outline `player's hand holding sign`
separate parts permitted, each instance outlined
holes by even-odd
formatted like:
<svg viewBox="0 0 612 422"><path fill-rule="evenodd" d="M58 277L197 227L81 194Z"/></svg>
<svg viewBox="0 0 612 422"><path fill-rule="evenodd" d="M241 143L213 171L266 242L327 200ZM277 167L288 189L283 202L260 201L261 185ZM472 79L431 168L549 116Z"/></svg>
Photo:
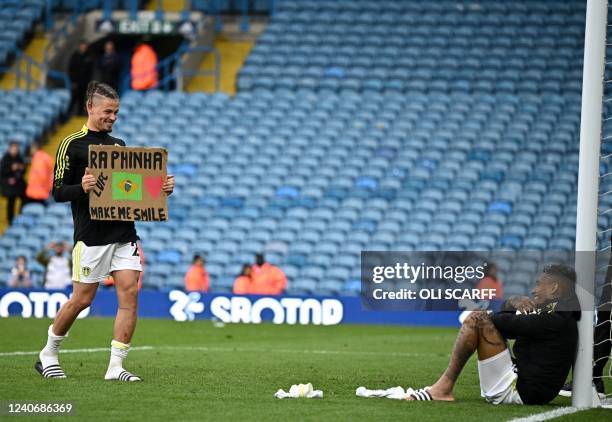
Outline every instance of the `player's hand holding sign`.
<svg viewBox="0 0 612 422"><path fill-rule="evenodd" d="M168 195L172 194L174 187L174 176L172 175L168 175L162 187L162 190Z"/></svg>
<svg viewBox="0 0 612 422"><path fill-rule="evenodd" d="M89 167L86 167L84 175L83 175L81 184L83 189L85 193L87 193L95 186L96 182L95 176L90 171Z"/></svg>

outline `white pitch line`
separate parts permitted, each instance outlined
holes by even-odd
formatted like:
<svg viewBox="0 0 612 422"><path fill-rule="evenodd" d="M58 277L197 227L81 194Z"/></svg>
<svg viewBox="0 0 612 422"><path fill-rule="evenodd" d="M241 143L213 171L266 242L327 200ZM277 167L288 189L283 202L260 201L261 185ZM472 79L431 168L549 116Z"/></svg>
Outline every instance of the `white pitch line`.
<svg viewBox="0 0 612 422"><path fill-rule="evenodd" d="M63 354L68 353L85 353L108 352L109 350L108 346L104 348L94 348L72 349L65 349L59 351ZM23 356L38 355L40 352L40 350L36 351L24 351L4 352L0 352L0 357L19 356ZM155 349L151 346L135 346L129 350L150 350Z"/></svg>
<svg viewBox="0 0 612 422"><path fill-rule="evenodd" d="M265 353L302 354L342 355L359 355L382 356L413 357L435 356L421 353L395 352L357 351L345 350L341 350L281 349L250 348L234 347L218 347L196 346L161 346L157 347L151 346L134 346L129 350L134 351L163 350L217 352L223 353L232 352ZM87 353L108 352L109 348L104 348L62 349L59 353ZM15 351L13 352L0 352L0 357L38 355L40 351Z"/></svg>
<svg viewBox="0 0 612 422"><path fill-rule="evenodd" d="M575 413L580 411L587 410L583 408L569 407L563 407L554 410L532 415L530 416L512 419L508 422L537 422L544 421L560 417L566 415Z"/></svg>
<svg viewBox="0 0 612 422"><path fill-rule="evenodd" d="M163 346L159 349L170 350L191 350L209 352L238 352L261 353L274 353L317 354L344 355L362 355L385 356L414 357L430 357L435 355L417 353L399 352L387 352L365 351L337 350L317 350L305 349L301 350L297 349L276 349L254 348L228 347L185 346Z"/></svg>

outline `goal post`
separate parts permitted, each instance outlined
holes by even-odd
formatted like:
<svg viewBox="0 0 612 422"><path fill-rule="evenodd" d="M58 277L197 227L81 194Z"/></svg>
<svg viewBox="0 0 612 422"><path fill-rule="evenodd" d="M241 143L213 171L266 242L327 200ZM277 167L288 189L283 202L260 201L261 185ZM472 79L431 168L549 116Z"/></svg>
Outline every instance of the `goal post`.
<svg viewBox="0 0 612 422"><path fill-rule="evenodd" d="M599 178L605 57L608 7L607 0L587 0L586 16L583 81L578 182L576 240L576 251L577 293L582 309L582 315L579 325L579 340L576 361L574 367L572 405L581 408L595 406L592 384L593 362L593 341L595 309L595 268L597 241Z"/></svg>

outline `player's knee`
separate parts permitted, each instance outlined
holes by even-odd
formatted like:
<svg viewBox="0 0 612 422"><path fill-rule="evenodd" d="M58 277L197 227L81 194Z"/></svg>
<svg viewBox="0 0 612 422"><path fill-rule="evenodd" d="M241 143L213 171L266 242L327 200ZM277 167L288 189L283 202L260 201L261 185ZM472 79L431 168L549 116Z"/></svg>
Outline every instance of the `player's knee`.
<svg viewBox="0 0 612 422"><path fill-rule="evenodd" d="M122 294L125 298L127 300L134 303L137 301L138 291L138 286L136 285L132 285L128 287L127 287L122 290Z"/></svg>
<svg viewBox="0 0 612 422"><path fill-rule="evenodd" d="M138 300L138 287L136 286L123 288L118 292L118 297L121 308L131 308L136 309Z"/></svg>
<svg viewBox="0 0 612 422"><path fill-rule="evenodd" d="M77 297L73 296L71 299L72 304L80 311L85 309L91 305L93 298L87 297L80 297L82 296Z"/></svg>

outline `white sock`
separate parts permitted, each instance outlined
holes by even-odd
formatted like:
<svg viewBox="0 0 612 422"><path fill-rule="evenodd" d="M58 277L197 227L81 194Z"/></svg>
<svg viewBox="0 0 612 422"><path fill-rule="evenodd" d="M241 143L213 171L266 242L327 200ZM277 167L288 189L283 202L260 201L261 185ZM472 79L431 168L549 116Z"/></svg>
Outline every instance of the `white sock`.
<svg viewBox="0 0 612 422"><path fill-rule="evenodd" d="M130 348L130 344L126 344L113 339L111 343L111 354L110 359L109 366L108 370L119 368L123 368L123 360L127 357Z"/></svg>
<svg viewBox="0 0 612 422"><path fill-rule="evenodd" d="M42 350L39 355L40 360L43 368L45 368L51 365L58 365L59 363L58 356L60 347L62 342L68 335L60 336L55 335L52 330L53 325L50 325L48 331L48 338L46 346Z"/></svg>
<svg viewBox="0 0 612 422"><path fill-rule="evenodd" d="M140 377L130 373L123 368L123 361L127 356L130 348L129 344L122 343L116 340L112 340L111 345L111 355L108 369L105 376L105 380L134 381L141 381Z"/></svg>

